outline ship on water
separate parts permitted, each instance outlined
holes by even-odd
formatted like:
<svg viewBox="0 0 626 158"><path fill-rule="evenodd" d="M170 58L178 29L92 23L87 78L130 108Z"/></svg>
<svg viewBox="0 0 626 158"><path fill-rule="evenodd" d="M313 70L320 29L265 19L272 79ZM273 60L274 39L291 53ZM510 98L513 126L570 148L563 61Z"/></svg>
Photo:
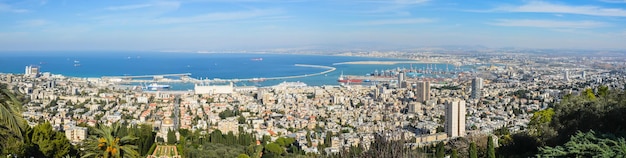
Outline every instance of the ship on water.
<svg viewBox="0 0 626 158"><path fill-rule="evenodd" d="M255 61L262 61L264 59L262 58L253 58L250 60Z"/></svg>
<svg viewBox="0 0 626 158"><path fill-rule="evenodd" d="M170 85L165 85L154 83L151 84L146 86L146 89L149 90L165 90L170 88Z"/></svg>
<svg viewBox="0 0 626 158"><path fill-rule="evenodd" d="M343 83L360 83L364 81L361 79L350 79L350 78L343 75L343 72L342 72L338 79L338 82Z"/></svg>

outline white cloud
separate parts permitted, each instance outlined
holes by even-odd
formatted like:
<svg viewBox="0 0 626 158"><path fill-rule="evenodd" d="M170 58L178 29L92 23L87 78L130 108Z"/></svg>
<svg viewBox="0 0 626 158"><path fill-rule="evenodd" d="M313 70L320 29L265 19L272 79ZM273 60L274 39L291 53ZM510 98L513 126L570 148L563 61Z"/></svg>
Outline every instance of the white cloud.
<svg viewBox="0 0 626 158"><path fill-rule="evenodd" d="M595 6L576 6L557 4L550 3L546 2L536 1L532 1L528 3L520 6L504 6L496 8L495 11L514 12L544 13L551 13L574 14L584 15L601 16L626 17L626 10L618 8L606 8Z"/></svg>
<svg viewBox="0 0 626 158"><path fill-rule="evenodd" d="M563 21L547 20L525 19L499 19L494 22L489 24L493 25L502 26L525 27L533 27L548 28L565 29L569 28L574 29L595 28L608 26L608 24L606 23L594 21Z"/></svg>
<svg viewBox="0 0 626 158"><path fill-rule="evenodd" d="M367 21L359 23L357 24L359 25L396 25L409 24L428 23L434 22L436 20L425 18L406 18L404 19L391 19L375 20Z"/></svg>
<svg viewBox="0 0 626 158"><path fill-rule="evenodd" d="M19 13L24 13L29 12L29 10L23 9L17 9L9 5L0 3L0 12L4 12Z"/></svg>

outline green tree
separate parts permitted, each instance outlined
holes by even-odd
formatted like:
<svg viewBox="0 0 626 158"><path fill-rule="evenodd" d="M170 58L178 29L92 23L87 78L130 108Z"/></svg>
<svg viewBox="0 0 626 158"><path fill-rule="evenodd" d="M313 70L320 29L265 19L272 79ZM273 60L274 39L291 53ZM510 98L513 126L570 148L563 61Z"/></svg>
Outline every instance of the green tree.
<svg viewBox="0 0 626 158"><path fill-rule="evenodd" d="M478 158L478 153L477 148L475 142L471 142L470 144L469 153L469 157L472 158Z"/></svg>
<svg viewBox="0 0 626 158"><path fill-rule="evenodd" d="M458 151L456 149L452 149L452 152L450 158L458 158Z"/></svg>
<svg viewBox="0 0 626 158"><path fill-rule="evenodd" d="M238 119L237 118L239 124L246 124L246 118L242 116L239 116Z"/></svg>
<svg viewBox="0 0 626 158"><path fill-rule="evenodd" d="M69 154L73 148L69 141L65 136L64 133L54 131L50 123L49 122L45 122L34 127L32 137L31 139L33 143L37 145L42 154L46 157L61 157L65 156Z"/></svg>
<svg viewBox="0 0 626 158"><path fill-rule="evenodd" d="M592 89L588 88L589 89L585 89L584 93L587 98L588 99L592 101L596 100L596 97Z"/></svg>
<svg viewBox="0 0 626 158"><path fill-rule="evenodd" d="M117 134L120 125L116 123L111 126L107 126L101 125L93 130L96 135L91 135L87 141L86 140L87 144L83 158L90 157L102 157L106 158L113 157L111 158L130 157L139 157L139 153L137 151L137 146L131 144L131 142L138 139L137 137L131 135L127 135L120 138Z"/></svg>
<svg viewBox="0 0 626 158"><path fill-rule="evenodd" d="M598 89L598 96L603 97L607 97L609 94L609 90L608 86L599 86Z"/></svg>
<svg viewBox="0 0 626 158"><path fill-rule="evenodd" d="M551 147L540 147L540 153L536 156L541 157L541 156L548 157L622 157L626 156L626 142L624 138L617 138L612 135L600 134L596 134L594 131L584 132L579 132L572 136L568 142L561 146Z"/></svg>
<svg viewBox="0 0 626 158"><path fill-rule="evenodd" d="M327 131L326 133L326 137L324 139L324 145L327 147L332 147L332 139L333 133L331 131Z"/></svg>
<svg viewBox="0 0 626 158"><path fill-rule="evenodd" d="M249 158L251 157L245 154L241 154L236 157L238 158Z"/></svg>
<svg viewBox="0 0 626 158"><path fill-rule="evenodd" d="M442 158L445 157L445 151L444 144L443 142L439 142L436 147L436 156L434 157L438 158Z"/></svg>
<svg viewBox="0 0 626 158"><path fill-rule="evenodd" d="M493 158L497 157L495 155L495 149L493 140L492 136L488 136L487 151L487 157L489 158Z"/></svg>
<svg viewBox="0 0 626 158"><path fill-rule="evenodd" d="M210 142L213 143L224 143L223 136L222 132L219 130L213 130L215 131L211 132L210 137Z"/></svg>
<svg viewBox="0 0 626 158"><path fill-rule="evenodd" d="M547 108L549 109L542 110L535 112L531 118L530 122L528 124L529 130L528 128L528 133L533 136L539 138L543 142L548 140L556 135L556 131L551 127L550 126L554 117L556 111L552 108Z"/></svg>
<svg viewBox="0 0 626 158"><path fill-rule="evenodd" d="M269 144L265 145L265 149L274 155L282 155L280 154L284 153L284 148L283 148L279 145L275 143L267 143Z"/></svg>
<svg viewBox="0 0 626 158"><path fill-rule="evenodd" d="M168 130L167 137L167 143L170 144L175 144L176 142L176 132L171 130Z"/></svg>
<svg viewBox="0 0 626 158"><path fill-rule="evenodd" d="M20 141L22 138L22 131L25 127L25 121L21 114L22 103L15 94L8 89L6 84L0 84L0 119L1 121L0 128L7 128L10 133L2 133L1 137L5 138L8 136L16 136Z"/></svg>
<svg viewBox="0 0 626 158"><path fill-rule="evenodd" d="M152 126L147 124L140 124L138 128L136 127L133 129L137 135L138 138L134 144L136 144L138 148L140 155L147 155L152 153L148 152L153 145L155 140L156 134L152 129Z"/></svg>

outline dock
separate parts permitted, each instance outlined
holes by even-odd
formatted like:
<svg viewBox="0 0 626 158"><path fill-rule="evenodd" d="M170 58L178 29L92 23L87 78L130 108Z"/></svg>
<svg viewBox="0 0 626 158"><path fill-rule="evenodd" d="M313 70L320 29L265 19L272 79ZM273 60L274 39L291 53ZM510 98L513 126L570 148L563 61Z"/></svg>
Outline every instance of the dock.
<svg viewBox="0 0 626 158"><path fill-rule="evenodd" d="M307 74L290 76L270 77L265 78L259 77L260 78L230 79L217 79L203 80L191 78L191 73L171 74L148 75L126 76L106 76L100 77L104 80L115 82L132 83L137 83L156 82L154 83L163 82L186 82L197 83L228 82L250 82L272 80L281 80L307 77L321 75L329 73L337 69L334 67L318 65L299 64L295 64L294 66L303 67L307 67L325 69L327 70L317 73ZM167 77L180 77L180 79L176 79L164 78ZM152 78L150 79L140 79L142 78Z"/></svg>

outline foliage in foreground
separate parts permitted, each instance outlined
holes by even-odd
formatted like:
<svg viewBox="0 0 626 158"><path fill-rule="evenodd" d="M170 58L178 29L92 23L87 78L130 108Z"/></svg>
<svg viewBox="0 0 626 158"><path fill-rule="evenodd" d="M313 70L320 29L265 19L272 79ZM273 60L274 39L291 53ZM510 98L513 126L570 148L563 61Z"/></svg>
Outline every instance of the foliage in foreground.
<svg viewBox="0 0 626 158"><path fill-rule="evenodd" d="M538 150L541 152L537 156L552 157L592 157L596 156L603 157L626 157L626 142L624 138L617 138L612 135L602 134L598 134L593 131L583 133L579 132L571 137L569 141L563 145L554 147L542 147Z"/></svg>

